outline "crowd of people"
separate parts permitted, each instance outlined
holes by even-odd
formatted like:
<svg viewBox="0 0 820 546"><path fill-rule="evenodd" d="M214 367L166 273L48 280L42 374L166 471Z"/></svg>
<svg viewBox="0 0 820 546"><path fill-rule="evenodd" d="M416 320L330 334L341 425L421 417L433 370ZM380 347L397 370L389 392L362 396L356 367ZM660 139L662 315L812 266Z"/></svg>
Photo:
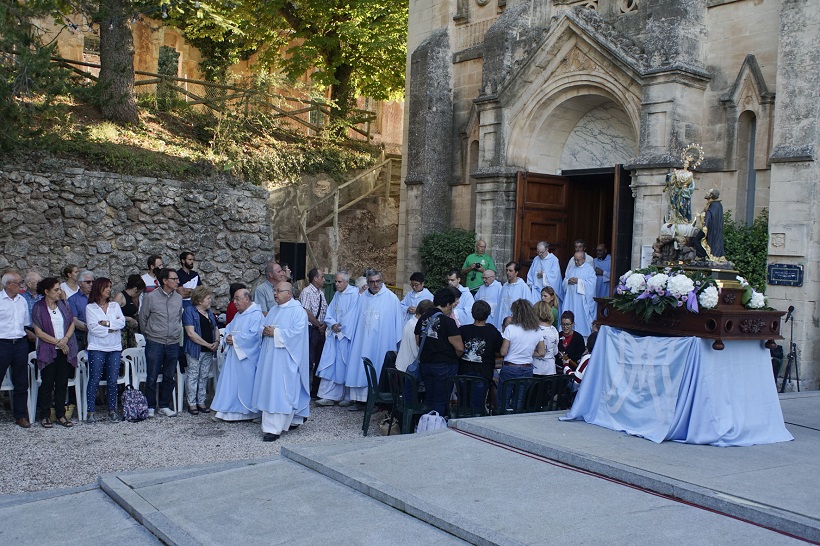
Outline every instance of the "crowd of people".
<svg viewBox="0 0 820 546"><path fill-rule="evenodd" d="M31 427L27 414L28 352L35 351L39 382L37 419L43 428L74 425L65 412L68 380L76 374L79 351L87 351L89 369L86 392L87 423L97 423L97 397L100 381L116 386L122 350L137 346L136 333L143 335L147 375L144 386L149 415L175 416L171 398L176 382L157 378L174 378L179 364L186 372L186 410L193 415L215 412L214 418L226 421L259 420L265 442L300 426L308 416L311 399L321 406L341 405L354 412L363 410L369 393L363 358L371 361L379 374L387 353L397 350L396 367L404 372L417 359L427 404L444 416L450 403L447 379L457 374L481 376L494 386L512 378L563 373L580 383L594 339L595 296L608 295L611 262L604 245L598 245L595 259L586 254L584 241L576 241L575 253L563 274L547 242L540 242L526 279L519 278L520 264L511 260L505 267L506 284L496 280L496 264L486 252L486 243L480 240L461 268L449 270L446 286L431 294L420 271L410 275L410 290L401 301L385 284L380 271L368 270L354 284L346 270L335 273L335 296L328 302L324 293L325 273L317 267L308 273L305 286L296 300L289 267L273 260L265 265L265 279L252 291L242 283L231 284L224 336L212 308L213 294L194 269L194 253L181 252L178 269L164 267L160 255L148 256L146 273L129 275L122 290L114 294L112 281L69 263L62 271L62 279L8 270L3 276L0 297L0 378L11 368L14 416L19 427ZM108 421L117 422L117 388L108 388L105 403ZM515 401L497 399L493 389L481 395L490 408ZM207 405L208 379L217 375L213 400Z"/></svg>

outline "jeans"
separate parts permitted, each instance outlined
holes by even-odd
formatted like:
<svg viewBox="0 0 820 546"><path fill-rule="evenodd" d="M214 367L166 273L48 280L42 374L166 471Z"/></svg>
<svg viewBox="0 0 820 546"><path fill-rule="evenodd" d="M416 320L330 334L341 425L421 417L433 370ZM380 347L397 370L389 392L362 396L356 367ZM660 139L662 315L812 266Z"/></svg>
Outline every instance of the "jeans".
<svg viewBox="0 0 820 546"><path fill-rule="evenodd" d="M516 366L511 366L504 364L501 368L499 376L498 398L499 396L498 411L503 411L509 408L520 409L523 403L523 391L520 392L517 400L511 401L512 393L505 393L504 385L504 381L516 378L529 377L533 377L533 366L524 367Z"/></svg>
<svg viewBox="0 0 820 546"><path fill-rule="evenodd" d="M12 368L10 374L13 386L13 411L15 420L22 418L28 418L28 345L24 337L17 340L0 340L0 383L5 376L8 368Z"/></svg>
<svg viewBox="0 0 820 546"><path fill-rule="evenodd" d="M119 374L121 355L120 351L110 351L88 350L89 372L89 376L86 395L88 413L95 412L97 393L103 370L105 370L105 379L107 386L107 409L110 411L116 411L117 405L117 382Z"/></svg>
<svg viewBox="0 0 820 546"><path fill-rule="evenodd" d="M443 417L449 404L451 390L447 388L448 384L447 378L457 375L458 368L458 364L436 363L424 363L420 365L421 376L425 386L425 398L428 405Z"/></svg>
<svg viewBox="0 0 820 546"><path fill-rule="evenodd" d="M214 359L215 353L202 350L198 359L186 353L187 361L187 402L190 407L199 406L205 407L207 382Z"/></svg>
<svg viewBox="0 0 820 546"><path fill-rule="evenodd" d="M145 388L145 395L150 409L157 409L157 399L156 395L158 374L162 374L163 378L159 399L159 408L169 408L173 391L175 387L175 376L179 353L179 347L177 343L165 345L151 341L146 339L145 352L146 356L147 376Z"/></svg>

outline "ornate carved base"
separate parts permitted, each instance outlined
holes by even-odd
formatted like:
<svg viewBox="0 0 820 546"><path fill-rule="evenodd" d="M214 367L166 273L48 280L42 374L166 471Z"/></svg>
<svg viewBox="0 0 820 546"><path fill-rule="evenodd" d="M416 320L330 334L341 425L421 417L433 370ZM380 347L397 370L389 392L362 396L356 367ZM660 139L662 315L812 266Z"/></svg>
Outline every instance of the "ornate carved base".
<svg viewBox="0 0 820 546"><path fill-rule="evenodd" d="M702 310L697 314L688 312L685 308L672 309L659 316L655 315L649 322L644 322L637 314L620 312L612 306L610 298L596 298L598 305L597 321L601 324L657 336L692 336L714 340L712 348L720 351L725 347L724 341L739 340L766 340L766 348L773 348L776 340L782 340L780 333L780 321L785 312L746 309L741 302L743 290L735 288L722 288L720 303L714 309Z"/></svg>

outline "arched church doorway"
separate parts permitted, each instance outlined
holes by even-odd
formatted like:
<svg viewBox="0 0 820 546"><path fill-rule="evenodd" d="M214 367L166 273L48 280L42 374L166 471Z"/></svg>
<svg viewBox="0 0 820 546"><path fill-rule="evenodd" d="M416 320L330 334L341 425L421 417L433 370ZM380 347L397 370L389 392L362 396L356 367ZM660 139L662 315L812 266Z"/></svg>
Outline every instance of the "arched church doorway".
<svg viewBox="0 0 820 546"><path fill-rule="evenodd" d="M605 242L613 257L613 278L628 270L631 263L632 226L634 205L628 172L621 166L637 155L637 128L625 111L609 96L598 94L579 94L556 104L546 100L538 123L527 124L532 130L530 135L517 135L518 142L527 141L526 156L517 161L528 169L518 175L514 256L526 267L530 264L539 241L547 240L564 268L572 256L576 238L587 242L587 253L594 255L595 245Z"/></svg>

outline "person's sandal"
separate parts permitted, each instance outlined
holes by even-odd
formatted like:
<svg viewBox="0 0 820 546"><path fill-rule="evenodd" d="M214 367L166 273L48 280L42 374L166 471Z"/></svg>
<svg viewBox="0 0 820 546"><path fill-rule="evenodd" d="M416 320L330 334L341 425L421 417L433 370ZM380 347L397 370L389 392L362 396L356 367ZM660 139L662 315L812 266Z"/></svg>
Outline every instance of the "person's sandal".
<svg viewBox="0 0 820 546"><path fill-rule="evenodd" d="M59 419L58 419L57 423L64 427L69 428L74 426L72 422L64 417Z"/></svg>
<svg viewBox="0 0 820 546"><path fill-rule="evenodd" d="M197 415L200 413L196 406L190 406L189 405L188 410L191 415Z"/></svg>
<svg viewBox="0 0 820 546"><path fill-rule="evenodd" d="M40 423L43 428L53 428L53 424L51 422L48 418L40 419Z"/></svg>
<svg viewBox="0 0 820 546"><path fill-rule="evenodd" d="M206 414L211 413L211 411L208 407L204 406L200 406L198 405L197 407L200 413Z"/></svg>

